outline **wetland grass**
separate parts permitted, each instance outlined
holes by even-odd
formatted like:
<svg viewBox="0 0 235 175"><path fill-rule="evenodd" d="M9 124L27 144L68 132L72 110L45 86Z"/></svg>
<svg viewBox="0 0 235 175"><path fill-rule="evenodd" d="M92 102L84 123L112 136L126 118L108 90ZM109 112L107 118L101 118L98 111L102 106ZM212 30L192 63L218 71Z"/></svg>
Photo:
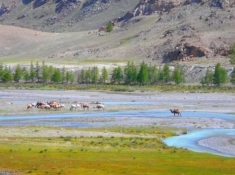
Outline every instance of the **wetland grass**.
<svg viewBox="0 0 235 175"><path fill-rule="evenodd" d="M56 175L60 174L69 175L77 174L96 175L104 174L117 175L123 174L130 175L144 175L142 174L151 175L162 174L166 175L179 174L204 174L208 175L223 174L233 174L234 170L235 159L231 158L202 153L197 153L186 150L173 147L168 147L161 142L161 137L168 137L175 134L175 129L156 127L132 127L128 128L122 127L112 128L85 128L80 131L104 131L107 133L128 133L128 135L119 136L87 136L85 135L76 137L72 136L51 137L0 137L1 144L0 145L0 170L10 170L19 172L19 174L41 175L48 174ZM142 136L135 137L137 133Z"/></svg>

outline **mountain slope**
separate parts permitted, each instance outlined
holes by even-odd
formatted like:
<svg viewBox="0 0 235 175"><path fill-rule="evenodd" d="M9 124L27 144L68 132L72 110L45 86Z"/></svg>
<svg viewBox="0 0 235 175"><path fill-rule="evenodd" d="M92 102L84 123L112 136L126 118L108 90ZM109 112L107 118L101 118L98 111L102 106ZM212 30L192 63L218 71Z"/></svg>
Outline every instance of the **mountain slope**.
<svg viewBox="0 0 235 175"><path fill-rule="evenodd" d="M106 65L110 66L125 65L128 60L138 63L145 61L145 62L159 65L166 62L174 64L178 63L186 66L184 67L196 77L193 80L191 75L190 81L197 81L205 71L207 67L213 67L216 63L221 62L228 70L232 67L229 63L228 55L232 44L235 42L235 32L234 28L235 20L235 0L147 0L143 1L113 0L101 0L79 1L74 0L54 1L29 1L26 5L14 0L15 4L14 8L8 12L2 13L1 18L1 24L8 24L21 25L29 28L38 29L38 31L8 26L0 26L0 45L3 49L0 50L0 61L8 63L21 61L21 64L29 64L31 60L44 60L48 63L56 65L64 65L70 68L77 69L84 66L98 65L102 66ZM60 13L51 9L60 9L58 5L63 2L69 4L77 4L69 13L65 16L51 25L41 25L49 16L61 14L65 14L65 10L60 5L61 9ZM118 19L118 22L111 33L103 32L98 32L99 27L114 19ZM64 24L66 20L71 22L78 14L82 14L82 18L72 25ZM29 12L34 16L44 16L31 23ZM24 8L25 17L18 18ZM124 7L119 9L115 7ZM59 19L56 15L55 19Z"/></svg>

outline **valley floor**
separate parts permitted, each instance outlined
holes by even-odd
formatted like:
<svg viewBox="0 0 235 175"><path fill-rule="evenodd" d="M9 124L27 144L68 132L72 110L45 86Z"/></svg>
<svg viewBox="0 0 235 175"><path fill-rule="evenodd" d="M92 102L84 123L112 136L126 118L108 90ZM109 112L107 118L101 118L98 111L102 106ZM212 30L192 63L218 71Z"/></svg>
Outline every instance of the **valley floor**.
<svg viewBox="0 0 235 175"><path fill-rule="evenodd" d="M235 128L235 120L231 121L227 120L213 118L191 118L189 113L204 111L220 113L235 113L234 107L235 103L235 94L221 93L193 93L163 92L128 92L123 93L96 91L59 91L37 90L0 90L0 112L1 116L0 121L12 116L16 117L29 116L34 116L38 114L57 114L61 113L66 114L70 113L75 114L96 113L100 115L102 112L123 111L133 111L137 110L150 111L169 111L166 118L157 116L152 118L142 116L141 118L129 117L113 117L109 118L97 117L81 117L66 120L71 123L76 122L82 122L90 125L101 124L108 127L113 126L133 127L140 126L154 126L181 128L187 129L210 128L223 128L230 129ZM46 129L39 132L33 132L34 128L7 126L0 126L0 138L21 137L64 137L68 136L73 137L87 137L100 136L109 137L116 136L120 137L124 136L133 137L137 135L130 135L121 133L105 132L78 131L72 130L71 131L59 128ZM213 137L204 140L198 143L207 147L221 149L218 147L229 148L233 154L234 142L235 138L226 138ZM43 110L35 108L29 110L25 107L29 103L36 102L39 101L56 101L65 104L65 108L61 110ZM81 102L87 102L91 105L89 111L85 111L81 109L71 111L69 108L72 104ZM103 111L94 108L97 102L105 103L105 110ZM168 109L180 109L182 116L174 116ZM187 116L183 114L187 112ZM147 137L152 137L151 135Z"/></svg>

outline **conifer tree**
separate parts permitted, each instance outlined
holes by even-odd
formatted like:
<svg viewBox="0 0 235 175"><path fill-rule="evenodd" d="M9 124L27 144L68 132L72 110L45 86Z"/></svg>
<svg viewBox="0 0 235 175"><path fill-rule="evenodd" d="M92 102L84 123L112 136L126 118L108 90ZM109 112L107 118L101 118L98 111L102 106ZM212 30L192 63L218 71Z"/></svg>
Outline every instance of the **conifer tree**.
<svg viewBox="0 0 235 175"><path fill-rule="evenodd" d="M54 69L55 69L51 64L48 68L48 78L49 76L48 80L51 80L54 73Z"/></svg>
<svg viewBox="0 0 235 175"><path fill-rule="evenodd" d="M30 73L29 74L31 75L29 75L32 82L34 82L35 74L35 69L33 63L34 62L31 62L30 69Z"/></svg>
<svg viewBox="0 0 235 175"><path fill-rule="evenodd" d="M40 72L41 74L40 69L40 67L39 62L36 62L36 67L35 72L38 83L39 82L41 77L40 76Z"/></svg>
<svg viewBox="0 0 235 175"><path fill-rule="evenodd" d="M119 66L113 70L112 75L112 82L115 82L113 83L117 82L119 85L123 79L123 72L121 67Z"/></svg>
<svg viewBox="0 0 235 175"><path fill-rule="evenodd" d="M131 84L136 82L137 80L138 71L137 66L135 66L133 62L128 62L125 68L124 69L124 80L126 84Z"/></svg>
<svg viewBox="0 0 235 175"><path fill-rule="evenodd" d="M89 69L85 71L85 83L90 83L91 81L91 69L89 67Z"/></svg>
<svg viewBox="0 0 235 175"><path fill-rule="evenodd" d="M85 81L85 71L83 68L78 74L77 82L80 83L84 83Z"/></svg>
<svg viewBox="0 0 235 175"><path fill-rule="evenodd" d="M6 66L3 71L3 75L1 80L6 83L7 82L9 82L13 80L13 78L10 67L7 68Z"/></svg>
<svg viewBox="0 0 235 175"><path fill-rule="evenodd" d="M148 68L147 63L146 65L143 61L140 66L140 69L137 77L137 81L141 84L145 84L149 82Z"/></svg>
<svg viewBox="0 0 235 175"><path fill-rule="evenodd" d="M62 82L64 82L66 78L66 73L67 73L65 69L65 66L63 66L63 68L61 72L62 78Z"/></svg>
<svg viewBox="0 0 235 175"><path fill-rule="evenodd" d="M30 76L28 71L26 69L23 73L23 77L26 83L27 82L30 80Z"/></svg>
<svg viewBox="0 0 235 175"><path fill-rule="evenodd" d="M0 63L0 80L1 80L4 72L4 68L2 63Z"/></svg>
<svg viewBox="0 0 235 175"><path fill-rule="evenodd" d="M173 73L172 78L173 80L177 85L181 83L185 82L184 72L182 68L183 67L181 67L178 65L177 65L174 70Z"/></svg>
<svg viewBox="0 0 235 175"><path fill-rule="evenodd" d="M165 83L168 83L170 80L170 69L168 64L165 64L163 68L164 79Z"/></svg>
<svg viewBox="0 0 235 175"><path fill-rule="evenodd" d="M47 82L48 81L50 77L49 76L49 69L47 65L46 66L44 61L43 60L42 67L42 80L43 82Z"/></svg>
<svg viewBox="0 0 235 175"><path fill-rule="evenodd" d="M62 79L61 72L59 68L56 68L54 71L53 75L52 76L52 80L51 78L52 82L59 83L63 80Z"/></svg>
<svg viewBox="0 0 235 175"><path fill-rule="evenodd" d="M226 83L228 78L226 70L222 67L221 66L220 62L219 64L218 62L215 68L215 71L213 75L213 83L218 86L220 86L222 84Z"/></svg>
<svg viewBox="0 0 235 175"><path fill-rule="evenodd" d="M206 74L201 80L200 82L202 85L206 84L208 86L213 83L213 72L211 70L207 69Z"/></svg>
<svg viewBox="0 0 235 175"><path fill-rule="evenodd" d="M101 77L100 78L101 82L105 84L108 79L108 73L106 67L103 67L102 70Z"/></svg>
<svg viewBox="0 0 235 175"><path fill-rule="evenodd" d="M22 72L21 68L19 64L17 64L14 75L14 77L13 77L15 82L19 82L22 76Z"/></svg>
<svg viewBox="0 0 235 175"><path fill-rule="evenodd" d="M158 79L158 70L156 66L157 65L150 65L149 68L149 81L152 85L153 84L157 83Z"/></svg>
<svg viewBox="0 0 235 175"><path fill-rule="evenodd" d="M94 85L95 84L98 82L99 78L99 73L98 66L97 68L96 66L92 68L91 71L91 81Z"/></svg>

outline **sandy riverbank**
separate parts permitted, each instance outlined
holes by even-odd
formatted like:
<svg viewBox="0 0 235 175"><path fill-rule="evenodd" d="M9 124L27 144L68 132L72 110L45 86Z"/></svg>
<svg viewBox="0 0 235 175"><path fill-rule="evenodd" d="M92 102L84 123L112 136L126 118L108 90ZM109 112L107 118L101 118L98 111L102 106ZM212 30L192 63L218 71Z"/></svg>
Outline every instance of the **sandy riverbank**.
<svg viewBox="0 0 235 175"><path fill-rule="evenodd" d="M235 137L233 136L229 136L231 137L212 137L198 141L198 144L202 146L210 148L223 153L228 154L232 156L235 156Z"/></svg>
<svg viewBox="0 0 235 175"><path fill-rule="evenodd" d="M0 90L0 114L12 114L16 113L18 114L28 112L26 113L35 112L33 111L26 110L26 104L39 101L49 102L47 101L55 101L60 102L65 104L65 108L69 110L70 104L77 102L87 102L91 103L96 102L120 102L119 105L106 106L106 110L122 110L135 109L135 107L130 103L141 102L146 102L150 105L138 105L137 109L158 109L160 110L176 108L180 109L182 111L186 110L189 111L207 111L222 112L235 113L235 94L219 93L186 93L164 92L127 92L121 93L115 92L81 91L64 91L30 90Z"/></svg>

